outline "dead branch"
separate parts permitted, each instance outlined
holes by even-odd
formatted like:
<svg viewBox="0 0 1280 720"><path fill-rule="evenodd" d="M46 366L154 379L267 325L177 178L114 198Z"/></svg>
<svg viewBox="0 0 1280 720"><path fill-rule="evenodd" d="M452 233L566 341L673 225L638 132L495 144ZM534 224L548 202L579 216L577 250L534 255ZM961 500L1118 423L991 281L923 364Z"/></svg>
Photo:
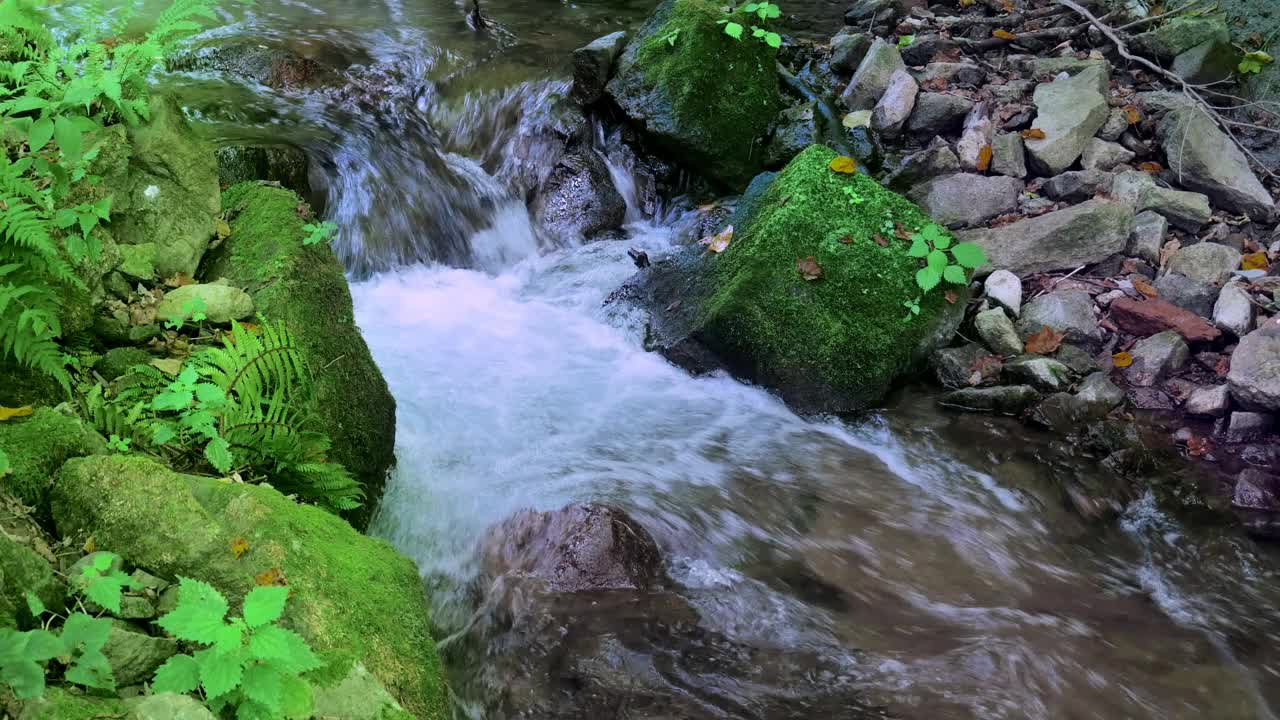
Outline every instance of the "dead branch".
<svg viewBox="0 0 1280 720"><path fill-rule="evenodd" d="M1023 41L1032 40L1049 40L1062 41L1071 39L1083 33L1090 27L1090 23L1086 22L1078 25L1040 30L1018 34L1011 38L993 37L975 41L962 38L953 38L959 43L961 47L972 52L985 52Z"/></svg>
<svg viewBox="0 0 1280 720"><path fill-rule="evenodd" d="M1054 18L1068 14L1068 10L1055 6L1050 6L1043 8L991 17L976 15L951 16L937 18L938 25L949 30L963 30L973 27L984 26L1007 27L1017 27L1033 20L1042 20L1048 18Z"/></svg>

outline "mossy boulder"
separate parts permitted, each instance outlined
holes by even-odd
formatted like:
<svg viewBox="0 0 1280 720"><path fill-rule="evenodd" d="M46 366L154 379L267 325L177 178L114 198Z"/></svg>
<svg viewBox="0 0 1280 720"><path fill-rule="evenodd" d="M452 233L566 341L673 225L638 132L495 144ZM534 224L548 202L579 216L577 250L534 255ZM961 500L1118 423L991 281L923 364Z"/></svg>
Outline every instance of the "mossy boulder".
<svg viewBox="0 0 1280 720"><path fill-rule="evenodd" d="M292 590L284 623L303 634L327 664L311 678L322 687L337 687L361 664L404 708L420 718L445 717L446 693L441 666L429 631L424 590L415 565L382 541L361 535L341 519L315 507L299 505L271 488L179 475L143 458L105 456L72 460L62 468L52 496L53 516L61 536L82 539L92 534L98 546L118 553L129 562L163 577L191 577L212 583L236 606L264 572L288 584ZM236 539L246 540L250 550L237 560L230 547Z"/></svg>
<svg viewBox="0 0 1280 720"><path fill-rule="evenodd" d="M649 345L685 367L706 369L708 356L736 375L775 389L790 405L802 412L840 413L861 411L880 401L896 379L916 368L932 351L949 340L962 319L967 294L963 287L953 286L956 303L948 303L942 287L922 294L914 281L919 261L907 256L907 243L894 237L894 223L913 230L930 223L918 207L864 175L834 173L828 166L836 153L816 144L799 155L765 188L758 188L749 210L735 212L733 240L722 254L691 254L641 272L629 296L651 310ZM799 264L812 258L822 276L807 280ZM918 298L920 314L912 315L905 304Z"/></svg>
<svg viewBox="0 0 1280 720"><path fill-rule="evenodd" d="M730 16L713 0L666 0L629 43L606 90L626 115L643 129L656 144L691 169L732 188L741 189L760 170L766 153L760 143L781 106L776 68L776 50L751 35L748 29L740 41L725 34L720 20L732 20L750 28L753 16L740 12Z"/></svg>
<svg viewBox="0 0 1280 720"><path fill-rule="evenodd" d="M231 235L210 256L202 271L207 279L225 278L233 285L247 289L259 313L272 320L283 321L298 340L316 381L315 411L320 429L334 442L328 458L341 463L365 484L366 506L352 516L353 523L364 528L382 492L388 470L394 461L395 402L355 322L351 294L342 268L327 244L303 245L305 221L298 216L299 198L290 191L246 182L227 190L222 203L235 213Z"/></svg>
<svg viewBox="0 0 1280 720"><path fill-rule="evenodd" d="M21 710L17 712L17 720L100 720L104 718L131 718L125 712L126 706L123 701L112 698L95 697L55 686L48 686L42 698L21 703Z"/></svg>
<svg viewBox="0 0 1280 720"><path fill-rule="evenodd" d="M32 592L52 612L61 612L65 597L65 586L54 573L51 564L31 549L9 537L7 533L0 532L0 627L26 627L34 620L27 608L25 593Z"/></svg>
<svg viewBox="0 0 1280 720"><path fill-rule="evenodd" d="M112 381L126 374L130 368L139 365L148 365L155 357L140 348L122 347L109 350L94 364L93 369L107 381Z"/></svg>
<svg viewBox="0 0 1280 720"><path fill-rule="evenodd" d="M0 447L8 456L11 466L11 473L0 478L0 491L13 495L24 503L41 510L46 506L48 490L58 469L67 459L92 454L106 452L105 440L80 420L47 408L39 408L29 417L12 419L0 424Z"/></svg>
<svg viewBox="0 0 1280 720"><path fill-rule="evenodd" d="M10 357L0 358L0 406L13 407L48 405L52 406L67 400L67 394L54 378L18 364Z"/></svg>

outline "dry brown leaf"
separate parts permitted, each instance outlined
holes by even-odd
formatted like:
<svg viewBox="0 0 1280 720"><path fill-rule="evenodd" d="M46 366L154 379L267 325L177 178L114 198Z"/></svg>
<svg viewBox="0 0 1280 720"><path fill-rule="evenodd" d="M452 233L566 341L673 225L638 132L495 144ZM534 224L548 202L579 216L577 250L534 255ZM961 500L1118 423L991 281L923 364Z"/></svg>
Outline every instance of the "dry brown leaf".
<svg viewBox="0 0 1280 720"><path fill-rule="evenodd" d="M823 269L812 255L803 259L797 259L796 264L797 270L804 279L808 281L812 281L817 280L823 277Z"/></svg>
<svg viewBox="0 0 1280 720"><path fill-rule="evenodd" d="M1039 128L1033 128L1022 131L1021 135L1026 140L1037 139L1041 140L1046 138L1046 134L1045 131Z"/></svg>
<svg viewBox="0 0 1280 720"><path fill-rule="evenodd" d="M989 168L991 164L993 156L993 151L991 145L983 145L979 152L975 169L979 172L986 172Z"/></svg>
<svg viewBox="0 0 1280 720"><path fill-rule="evenodd" d="M1212 451L1212 444L1208 439L1193 435L1187 442L1187 446L1188 454L1193 457L1203 457Z"/></svg>
<svg viewBox="0 0 1280 720"><path fill-rule="evenodd" d="M1141 122L1142 118L1142 115L1139 109L1134 105L1125 105L1123 109L1125 113L1126 119L1129 125L1135 125Z"/></svg>
<svg viewBox="0 0 1280 720"><path fill-rule="evenodd" d="M1230 356L1228 355L1224 355L1218 359L1214 369L1216 375L1220 377L1224 377L1229 374L1231 365Z"/></svg>
<svg viewBox="0 0 1280 720"><path fill-rule="evenodd" d="M1113 366L1117 368L1126 368L1132 365L1134 359L1130 352L1119 352L1112 355Z"/></svg>
<svg viewBox="0 0 1280 720"><path fill-rule="evenodd" d="M1060 346L1065 337L1065 333L1055 331L1050 326L1043 326L1041 330L1030 337L1025 344L1026 352L1045 355L1054 353Z"/></svg>
<svg viewBox="0 0 1280 720"><path fill-rule="evenodd" d="M903 241L911 242L912 238L912 232L905 227L901 222L894 222L894 236Z"/></svg>
<svg viewBox="0 0 1280 720"><path fill-rule="evenodd" d="M829 166L832 171L843 174L851 174L855 172L857 168L857 164L855 159L847 156L837 156L830 161Z"/></svg>
<svg viewBox="0 0 1280 720"><path fill-rule="evenodd" d="M946 78L940 76L926 80L920 84L920 90L927 92L941 92L947 90L949 86Z"/></svg>
<svg viewBox="0 0 1280 720"><path fill-rule="evenodd" d="M1182 245L1179 240L1174 239L1167 242L1161 249L1159 257L1159 262L1161 269L1165 266L1174 253L1181 249Z"/></svg>
<svg viewBox="0 0 1280 720"><path fill-rule="evenodd" d="M254 576L256 586L286 586L287 584L283 572L276 566Z"/></svg>
<svg viewBox="0 0 1280 720"><path fill-rule="evenodd" d="M1266 271L1270 268L1266 252L1256 252L1243 256L1241 263L1241 269L1246 271L1251 270L1261 270Z"/></svg>
<svg viewBox="0 0 1280 720"><path fill-rule="evenodd" d="M1010 41L1017 39L1017 35L1006 30L1001 29L997 29L992 32L992 36L999 39Z"/></svg>
<svg viewBox="0 0 1280 720"><path fill-rule="evenodd" d="M0 422L8 421L13 418L26 417L33 414L33 408L30 406L23 406L15 408L11 408L0 406Z"/></svg>
<svg viewBox="0 0 1280 720"><path fill-rule="evenodd" d="M1003 0L1001 5L1005 13L1014 13L1015 9L1014 3L1010 0Z"/></svg>
<svg viewBox="0 0 1280 720"><path fill-rule="evenodd" d="M838 239L841 244L849 245L853 244L854 240L852 236L847 234Z"/></svg>
<svg viewBox="0 0 1280 720"><path fill-rule="evenodd" d="M718 234L704 238L701 243L707 246L709 252L716 253L720 253L727 249L731 242L733 237L733 227L731 224Z"/></svg>
<svg viewBox="0 0 1280 720"><path fill-rule="evenodd" d="M954 291L948 290L944 292L944 299L950 304L954 305L958 300L958 295Z"/></svg>
<svg viewBox="0 0 1280 720"><path fill-rule="evenodd" d="M1001 357L996 355L986 355L978 358L971 363L970 369L973 373L970 379L970 385L979 385L983 380L998 378L1003 370L1003 361ZM974 379L975 375L977 379L975 383Z"/></svg>
<svg viewBox="0 0 1280 720"><path fill-rule="evenodd" d="M884 248L889 246L889 240L879 233L876 233L873 237L873 241L879 246Z"/></svg>
<svg viewBox="0 0 1280 720"><path fill-rule="evenodd" d="M164 284L171 288L176 288L196 284L196 280L189 275L184 273L178 273L164 280Z"/></svg>
<svg viewBox="0 0 1280 720"><path fill-rule="evenodd" d="M1140 277L1134 277L1131 281L1135 289L1143 295L1149 298L1154 298L1159 297L1159 293L1153 285Z"/></svg>
<svg viewBox="0 0 1280 720"><path fill-rule="evenodd" d="M246 539L242 537L236 537L231 543L230 547L232 552L236 559L240 559L249 549L249 545Z"/></svg>
<svg viewBox="0 0 1280 720"><path fill-rule="evenodd" d="M1160 163L1153 161L1147 161L1139 164L1138 169L1143 172L1152 175L1159 175L1164 169Z"/></svg>

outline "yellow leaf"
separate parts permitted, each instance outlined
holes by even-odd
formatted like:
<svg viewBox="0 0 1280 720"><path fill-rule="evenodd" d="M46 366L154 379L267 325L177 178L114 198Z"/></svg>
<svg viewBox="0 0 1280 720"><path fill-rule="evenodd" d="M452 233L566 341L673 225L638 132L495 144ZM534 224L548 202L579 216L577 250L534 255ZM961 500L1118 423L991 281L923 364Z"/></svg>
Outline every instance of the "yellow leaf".
<svg viewBox="0 0 1280 720"><path fill-rule="evenodd" d="M1032 128L1027 130L1022 131L1021 135L1025 139L1046 139L1046 134L1044 130L1037 128Z"/></svg>
<svg viewBox="0 0 1280 720"><path fill-rule="evenodd" d="M868 110L851 112L845 115L842 120L842 125L846 128L851 129L855 129L859 127L869 127L873 112Z"/></svg>
<svg viewBox="0 0 1280 720"><path fill-rule="evenodd" d="M991 145L985 145L980 149L977 160L976 169L979 172L986 172L990 167L993 157L993 150Z"/></svg>
<svg viewBox="0 0 1280 720"><path fill-rule="evenodd" d="M1241 265L1241 270L1261 270L1266 271L1269 269L1269 265L1266 253L1261 251L1246 255L1242 258Z"/></svg>
<svg viewBox="0 0 1280 720"><path fill-rule="evenodd" d="M232 552L237 559L241 558L249 549L249 545L246 539L242 537L237 537L232 542L230 547Z"/></svg>
<svg viewBox="0 0 1280 720"><path fill-rule="evenodd" d="M1132 280L1132 284L1137 291L1149 298L1155 298L1159 296L1159 293L1155 287L1141 277L1134 277Z"/></svg>
<svg viewBox="0 0 1280 720"><path fill-rule="evenodd" d="M1016 40L1017 35L1011 32L1001 29L997 29L992 32L993 37L1008 41Z"/></svg>
<svg viewBox="0 0 1280 720"><path fill-rule="evenodd" d="M727 249L733 237L733 227L731 224L718 234L705 238L700 242L707 246L709 252L716 253L720 253Z"/></svg>
<svg viewBox="0 0 1280 720"><path fill-rule="evenodd" d="M216 220L216 234L219 240L223 240L230 236L231 232L231 229L228 223L220 218Z"/></svg>
<svg viewBox="0 0 1280 720"><path fill-rule="evenodd" d="M276 566L254 576L256 586L285 586L287 583L281 570Z"/></svg>
<svg viewBox="0 0 1280 720"><path fill-rule="evenodd" d="M16 408L11 408L0 406L0 422L6 421L13 418L32 416L33 410L32 406L24 406Z"/></svg>
<svg viewBox="0 0 1280 720"><path fill-rule="evenodd" d="M182 360L175 358L160 359L152 360L149 364L171 377L176 376L181 372L182 366Z"/></svg>
<svg viewBox="0 0 1280 720"><path fill-rule="evenodd" d="M97 548L95 538L91 535L85 541L82 548L87 555L96 552Z"/></svg>
<svg viewBox="0 0 1280 720"><path fill-rule="evenodd" d="M1127 352L1120 352L1113 354L1112 358L1114 367L1119 368L1126 368L1132 365L1133 361L1133 356Z"/></svg>
<svg viewBox="0 0 1280 720"><path fill-rule="evenodd" d="M1142 118L1140 110L1134 105L1127 105L1123 108L1125 113L1127 121L1129 125L1135 125L1141 122Z"/></svg>
<svg viewBox="0 0 1280 720"><path fill-rule="evenodd" d="M856 172L857 164L853 158L846 156L839 156L833 158L829 164L830 169L835 172L845 174L850 174Z"/></svg>

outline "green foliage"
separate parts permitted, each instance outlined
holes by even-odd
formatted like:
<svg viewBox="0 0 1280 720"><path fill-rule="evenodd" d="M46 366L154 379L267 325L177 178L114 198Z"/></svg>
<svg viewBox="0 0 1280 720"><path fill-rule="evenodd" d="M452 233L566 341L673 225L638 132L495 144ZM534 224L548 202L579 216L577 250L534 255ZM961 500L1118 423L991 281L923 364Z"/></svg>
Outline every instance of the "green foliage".
<svg viewBox="0 0 1280 720"><path fill-rule="evenodd" d="M56 342L62 333L57 285L84 288L73 267L87 259L96 259L102 249L93 231L111 216L110 196L91 202L74 202L73 190L82 185L94 186L101 180L88 172L99 150L94 141L96 131L117 121L135 125L147 117L149 79L156 68L180 41L200 29L197 18L213 19L213 0L177 0L159 18L156 27L139 42L108 43L92 38L77 38L65 45L58 43L42 19L39 0L0 0L0 43L9 53L0 62L0 121L20 140L0 154L0 357L9 356L21 364L54 377L68 390L71 383Z"/></svg>
<svg viewBox="0 0 1280 720"><path fill-rule="evenodd" d="M908 257L924 259L926 265L918 269L915 277L918 288L927 293L945 281L950 284L963 285L968 282L970 271L986 264L987 260L981 248L973 243L954 243L941 226L931 223L912 235L912 243L908 251Z"/></svg>
<svg viewBox="0 0 1280 720"><path fill-rule="evenodd" d="M900 49L904 49L910 46L915 42L916 36L914 35L902 35L898 37L897 46Z"/></svg>
<svg viewBox="0 0 1280 720"><path fill-rule="evenodd" d="M311 686L299 675L320 667L321 663L304 639L299 635L276 624L283 614L289 591L287 587L275 586L258 587L248 593L244 600L241 617L227 617L229 606L225 598L212 586L196 580L180 577L177 607L156 623L177 638L206 647L190 655L176 655L158 668L151 688L158 693L168 692L184 694L202 690L207 705L216 712L232 708L240 718L308 718L313 710Z"/></svg>
<svg viewBox="0 0 1280 720"><path fill-rule="evenodd" d="M674 46L678 39L681 30L677 28L661 36L661 40L667 42L669 46ZM304 226L304 228L308 226Z"/></svg>
<svg viewBox="0 0 1280 720"><path fill-rule="evenodd" d="M1271 55L1262 51L1254 51L1244 55L1238 66L1238 71L1244 74L1256 74L1260 73L1264 66L1271 64L1274 61Z"/></svg>
<svg viewBox="0 0 1280 720"><path fill-rule="evenodd" d="M119 556L106 552L100 552L94 555L91 563L83 567L81 576L75 579L76 586L89 600L114 613L119 613L121 609L122 590L126 588L133 590L139 589L137 583L121 571L112 568Z"/></svg>
<svg viewBox="0 0 1280 720"><path fill-rule="evenodd" d="M303 239L303 245L313 245L330 241L335 234L338 228L335 223L326 221L321 223L309 223L303 226L303 230L308 234ZM670 41L674 45L674 38Z"/></svg>
<svg viewBox="0 0 1280 720"><path fill-rule="evenodd" d="M205 300L197 296L193 296L183 303L181 310L182 316L178 318L165 321L165 326L170 329L177 330L182 328L187 321L198 323L204 321L207 317L205 312L208 308Z"/></svg>
<svg viewBox="0 0 1280 720"><path fill-rule="evenodd" d="M10 461L1 447L0 450L0 478L11 472Z"/></svg>
<svg viewBox="0 0 1280 720"><path fill-rule="evenodd" d="M762 24L766 21L779 18L782 14L778 5L767 2L752 2L741 7L742 12L756 15ZM770 31L761 26L751 25L752 37L761 40L774 49L781 47L782 41L780 34ZM746 28L740 23L729 20L721 20L717 23L724 26L724 33L737 40L741 40Z"/></svg>

